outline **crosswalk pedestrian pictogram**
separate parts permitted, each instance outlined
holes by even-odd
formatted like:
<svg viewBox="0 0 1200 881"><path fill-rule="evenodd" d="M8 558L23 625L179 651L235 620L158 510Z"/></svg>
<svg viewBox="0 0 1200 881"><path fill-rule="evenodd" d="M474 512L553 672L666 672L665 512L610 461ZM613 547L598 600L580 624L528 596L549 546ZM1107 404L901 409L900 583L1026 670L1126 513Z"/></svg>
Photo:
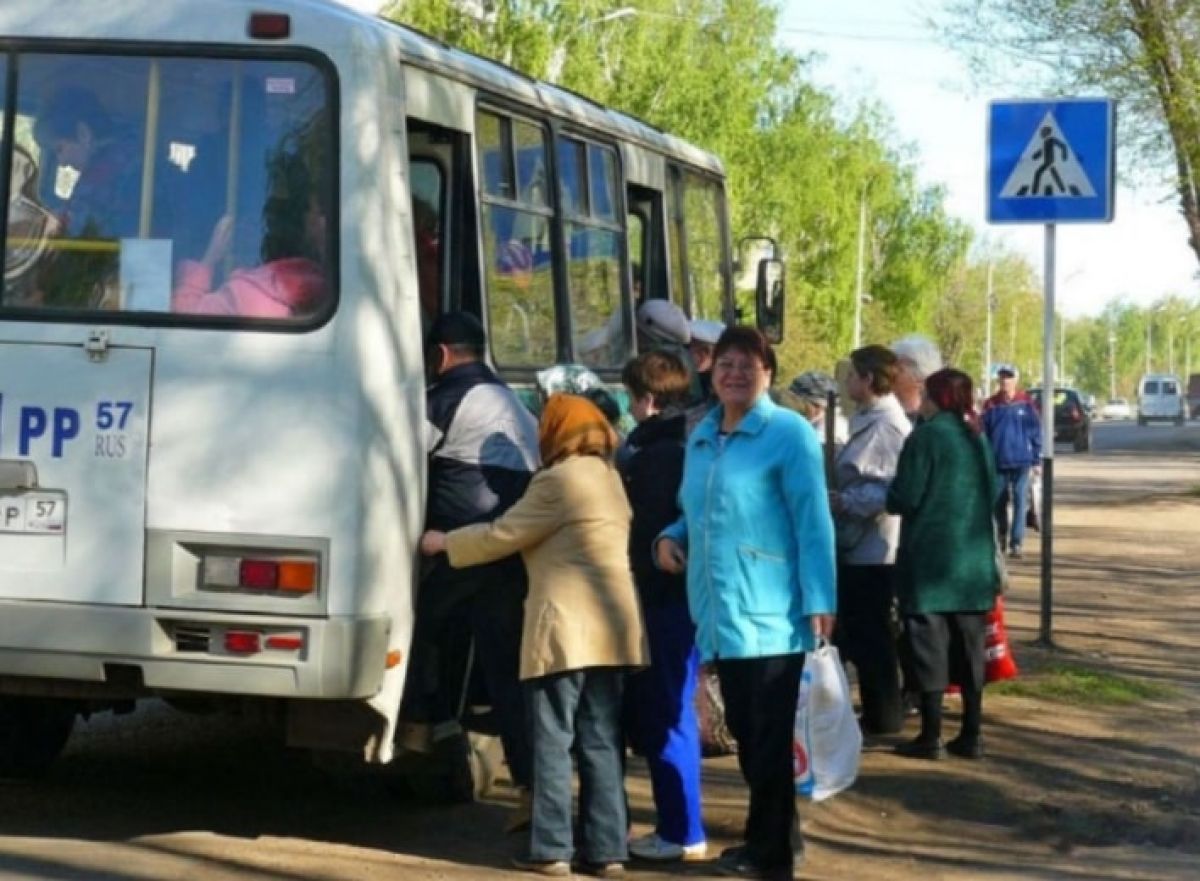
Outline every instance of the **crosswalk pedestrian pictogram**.
<svg viewBox="0 0 1200 881"><path fill-rule="evenodd" d="M1027 146L1001 192L1001 198L1094 197L1096 193L1086 173L1051 112L1047 112Z"/></svg>

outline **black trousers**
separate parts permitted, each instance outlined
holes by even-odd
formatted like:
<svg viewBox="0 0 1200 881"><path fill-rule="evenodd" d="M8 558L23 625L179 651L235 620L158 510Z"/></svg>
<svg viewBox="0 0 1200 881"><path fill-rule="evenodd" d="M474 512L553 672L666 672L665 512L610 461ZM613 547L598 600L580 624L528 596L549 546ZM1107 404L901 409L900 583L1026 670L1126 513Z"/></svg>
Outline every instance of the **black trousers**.
<svg viewBox="0 0 1200 881"><path fill-rule="evenodd" d="M904 720L898 672L896 646L891 627L891 616L894 592L893 565L840 565L838 571L838 614L835 642L844 659L854 664L858 677L864 731L871 734L886 734L900 731Z"/></svg>
<svg viewBox="0 0 1200 881"><path fill-rule="evenodd" d="M726 722L737 741L739 766L749 789L749 811L745 828L746 856L762 869L781 869L793 866L793 848L802 848L796 816L793 770L793 731L799 684L805 657L803 653L744 659L718 659L716 665L725 704Z"/></svg>
<svg viewBox="0 0 1200 881"><path fill-rule="evenodd" d="M458 719L472 643L474 647L474 669L483 681L487 702L493 709L513 783L528 787L532 779L532 761L525 694L518 677L526 580L520 567L484 567L454 570L442 564L426 575L419 588L409 673L402 702L402 716L408 721L432 724Z"/></svg>
<svg viewBox="0 0 1200 881"><path fill-rule="evenodd" d="M986 612L949 612L907 615L904 620L906 632L912 649L918 687L921 692L942 692L953 682L972 692L981 691L984 685L986 618Z"/></svg>

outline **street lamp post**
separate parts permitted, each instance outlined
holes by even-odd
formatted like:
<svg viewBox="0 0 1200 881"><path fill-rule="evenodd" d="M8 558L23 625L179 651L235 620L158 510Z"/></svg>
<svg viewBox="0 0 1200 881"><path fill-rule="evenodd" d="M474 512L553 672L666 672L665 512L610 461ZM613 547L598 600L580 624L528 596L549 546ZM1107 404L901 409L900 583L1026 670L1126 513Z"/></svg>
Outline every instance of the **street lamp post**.
<svg viewBox="0 0 1200 881"><path fill-rule="evenodd" d="M1112 400L1116 398L1116 373L1115 354L1116 334L1111 329L1108 337L1109 347L1109 368L1110 390L1109 399Z"/></svg>
<svg viewBox="0 0 1200 881"><path fill-rule="evenodd" d="M990 388L991 382L992 349L993 339L993 316L996 304L993 288L993 264L989 261L987 273L986 308L986 323L985 344L981 388L986 394Z"/></svg>
<svg viewBox="0 0 1200 881"><path fill-rule="evenodd" d="M1059 318L1060 334L1059 361L1059 377L1058 381L1063 384L1066 384L1067 378L1066 355L1066 320L1065 316L1060 314Z"/></svg>
<svg viewBox="0 0 1200 881"><path fill-rule="evenodd" d="M866 198L868 185L864 182L860 196L860 205L857 250L857 260L854 311L853 338L853 349L861 348L862 309L864 298L865 248L867 211Z"/></svg>
<svg viewBox="0 0 1200 881"><path fill-rule="evenodd" d="M1175 321L1168 322L1168 373L1173 375L1175 374L1174 331ZM1176 322L1181 323L1185 320L1181 316Z"/></svg>
<svg viewBox="0 0 1200 881"><path fill-rule="evenodd" d="M1147 316L1146 341L1145 364L1145 373L1152 373L1152 338L1153 312Z"/></svg>
<svg viewBox="0 0 1200 881"><path fill-rule="evenodd" d="M626 6L611 11L598 17L584 20L569 30L553 51L547 67L546 80L551 83L557 83L561 77L567 56L568 44L574 36L591 26L638 15L640 11L634 7Z"/></svg>

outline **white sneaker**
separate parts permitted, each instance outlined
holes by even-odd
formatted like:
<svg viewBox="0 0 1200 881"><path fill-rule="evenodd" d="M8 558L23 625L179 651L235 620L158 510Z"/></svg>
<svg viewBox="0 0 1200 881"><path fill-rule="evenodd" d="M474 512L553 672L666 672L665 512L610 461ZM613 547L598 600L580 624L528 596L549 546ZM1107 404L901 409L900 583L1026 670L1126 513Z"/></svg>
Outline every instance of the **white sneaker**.
<svg viewBox="0 0 1200 881"><path fill-rule="evenodd" d="M708 845L703 841L686 846L666 841L656 833L650 834L631 840L629 844L629 850L632 855L640 859L657 862L680 861L696 861L705 859Z"/></svg>

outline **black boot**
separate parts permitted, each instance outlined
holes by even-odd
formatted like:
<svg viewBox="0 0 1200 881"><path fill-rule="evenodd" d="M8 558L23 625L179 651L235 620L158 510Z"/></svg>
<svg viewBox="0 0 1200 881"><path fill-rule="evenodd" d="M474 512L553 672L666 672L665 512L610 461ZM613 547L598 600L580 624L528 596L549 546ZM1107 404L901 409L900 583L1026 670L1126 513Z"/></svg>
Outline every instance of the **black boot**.
<svg viewBox="0 0 1200 881"><path fill-rule="evenodd" d="M984 753L981 731L982 691L977 689L968 690L965 686L961 692L963 710L962 727L958 736L946 744L946 749L955 755L970 759L981 759Z"/></svg>
<svg viewBox="0 0 1200 881"><path fill-rule="evenodd" d="M934 760L942 759L946 753L941 737L942 693L939 691L921 692L920 707L922 725L920 732L914 740L897 745L894 751L899 755L907 757Z"/></svg>

